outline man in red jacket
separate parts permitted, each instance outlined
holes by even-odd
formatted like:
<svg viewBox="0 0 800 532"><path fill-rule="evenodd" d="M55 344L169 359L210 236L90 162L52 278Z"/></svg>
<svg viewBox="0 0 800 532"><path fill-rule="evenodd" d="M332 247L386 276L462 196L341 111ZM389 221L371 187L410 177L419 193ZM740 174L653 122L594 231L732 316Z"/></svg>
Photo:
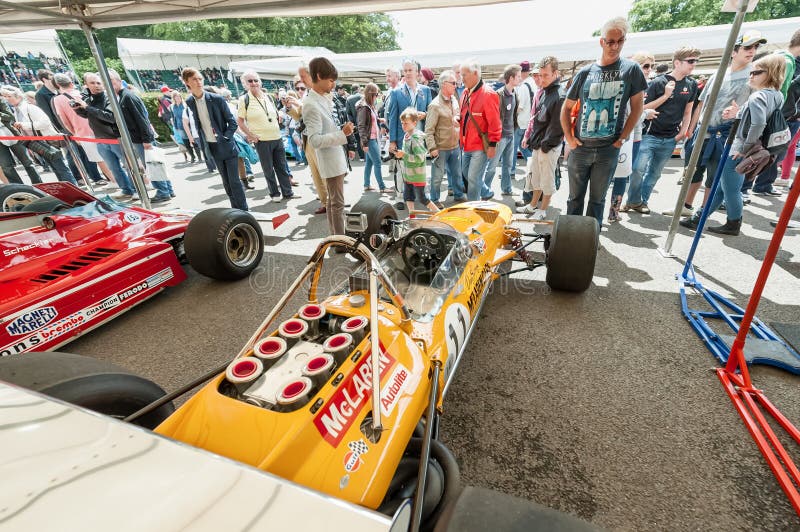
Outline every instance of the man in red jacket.
<svg viewBox="0 0 800 532"><path fill-rule="evenodd" d="M460 126L460 142L463 150L462 163L462 173L467 185L467 199L474 202L480 198L482 179L489 159L495 157L496 145L501 140L502 128L498 97L497 93L483 83L481 76L481 67L473 60L469 60L461 64L460 69L465 88L461 101Z"/></svg>

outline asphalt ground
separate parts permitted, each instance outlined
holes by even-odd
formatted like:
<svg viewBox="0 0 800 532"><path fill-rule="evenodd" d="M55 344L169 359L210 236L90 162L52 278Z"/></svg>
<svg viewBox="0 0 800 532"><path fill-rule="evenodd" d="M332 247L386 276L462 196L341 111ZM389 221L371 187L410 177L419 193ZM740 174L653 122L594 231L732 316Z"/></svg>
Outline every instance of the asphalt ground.
<svg viewBox="0 0 800 532"><path fill-rule="evenodd" d="M658 214L634 214L603 230L593 286L583 294L554 293L547 288L542 269L495 283L446 400L440 436L458 458L464 482L520 496L579 516L600 527L613 530L799 530L800 522L712 370L718 365L681 315L675 274L681 270L692 235L682 228L674 242L675 258L665 258L656 251L663 243L671 218ZM307 168L293 168L301 199L269 204L263 175L257 173L256 190L247 193L252 210L271 213L290 212L290 220L276 230L265 228L268 247L257 278L226 284L209 280L188 269L188 279L64 348L71 352L111 360L151 378L169 391L234 356L299 272L317 243L328 233L325 217L311 215L318 205ZM770 224L782 206L782 198L755 197L745 209L743 231L739 237L704 236L695 261L698 277L707 286L745 306L772 233ZM763 322L800 323L800 231L788 232L757 312ZM167 159L176 163L172 175L178 198L160 209L229 206L218 175L205 173L204 165L185 165L174 148ZM752 368L753 381L788 418L800 424L799 377L767 366ZM654 213L674 207L681 161L672 159L649 202ZM353 205L362 193L362 164L357 162L346 184L346 201ZM551 214L565 210L567 181L554 197ZM800 461L800 449L792 443L787 448ZM522 169L518 169L514 187L522 188ZM715 213L713 219L724 222L724 213ZM493 185L499 198L499 176Z"/></svg>

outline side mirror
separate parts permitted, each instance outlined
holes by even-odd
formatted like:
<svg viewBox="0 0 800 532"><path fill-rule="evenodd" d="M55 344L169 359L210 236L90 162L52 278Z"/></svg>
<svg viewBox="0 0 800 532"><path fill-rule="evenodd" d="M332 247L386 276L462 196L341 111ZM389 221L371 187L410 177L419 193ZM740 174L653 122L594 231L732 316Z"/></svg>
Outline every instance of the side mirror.
<svg viewBox="0 0 800 532"><path fill-rule="evenodd" d="M384 234L376 233L369 236L369 242L370 248L374 250L380 247L386 242L387 238Z"/></svg>
<svg viewBox="0 0 800 532"><path fill-rule="evenodd" d="M350 232L360 234L365 232L368 227L368 219L366 213L352 212L348 212L346 215L346 232Z"/></svg>

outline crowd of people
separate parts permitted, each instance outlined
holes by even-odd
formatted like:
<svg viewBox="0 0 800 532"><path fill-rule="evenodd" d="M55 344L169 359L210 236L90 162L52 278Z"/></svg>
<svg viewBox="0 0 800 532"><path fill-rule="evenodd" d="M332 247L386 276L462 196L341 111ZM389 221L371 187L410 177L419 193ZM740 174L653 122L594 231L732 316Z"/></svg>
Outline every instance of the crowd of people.
<svg viewBox="0 0 800 532"><path fill-rule="evenodd" d="M2 62L2 68L0 68L0 82L5 85L34 85L37 80L35 68L39 66L54 72L68 72L69 66L65 59L61 57L50 57L41 52L36 56L29 50L24 57L20 56L16 51L10 50L5 56L1 56Z"/></svg>
<svg viewBox="0 0 800 532"><path fill-rule="evenodd" d="M779 197L788 180L800 131L800 29L793 35L786 50L761 54L757 50L768 41L755 29L740 34L703 138L698 138L701 118L715 79L693 74L702 52L693 46L680 47L660 74L652 54L642 51L625 58L622 53L629 28L624 17L606 21L599 37L600 57L565 81L555 56L508 65L498 81L483 80L481 65L469 59L437 74L408 58L397 69L386 69L386 90L373 83L344 87L334 64L321 56L301 65L291 85L270 94L255 71L242 73L243 95L235 100L228 89L210 87L219 76L218 70L183 68L179 73L188 93L162 86L158 115L169 127L188 164L205 163L208 172L219 172L232 207L248 209L245 191L254 188L253 165L260 162L270 202L299 198L286 153L287 148L298 165L308 165L320 203L314 214L326 214L333 234L344 232L344 181L356 156L363 161L363 193L400 194L410 211L419 205L433 212L445 207L445 201L491 201L494 197L493 182L499 169L501 195L513 198L517 212L539 221L552 217L551 198L560 184L562 163L566 164L568 195L565 213L593 216L599 224L619 222L624 213L650 214L649 201L671 156L682 143L687 164L694 149L701 151L681 213L683 226L696 229L701 209L695 198L705 180L704 203L726 210L726 224L708 227L711 232L738 235L750 193ZM10 86L0 90L10 107L3 126L24 132L53 130L70 132L84 138L119 139L119 132L108 107L106 91L96 74L88 74L81 94L69 76L42 70L36 75L43 84L35 96L37 112ZM120 200L137 198L118 145L80 142L81 161L96 183L116 183ZM142 162L155 137L140 98L113 73L111 80ZM39 175L22 147L0 145L3 171L10 181L20 182L11 154L21 161L32 181ZM59 179L74 181L79 175L72 160L48 160ZM169 181L153 181L155 203L175 197ZM512 186L518 162L525 165L524 188L517 198ZM775 135L784 125L792 142L770 145L764 134ZM713 198L709 193L717 168L721 168L721 186ZM726 138L738 123L735 140L727 147Z"/></svg>

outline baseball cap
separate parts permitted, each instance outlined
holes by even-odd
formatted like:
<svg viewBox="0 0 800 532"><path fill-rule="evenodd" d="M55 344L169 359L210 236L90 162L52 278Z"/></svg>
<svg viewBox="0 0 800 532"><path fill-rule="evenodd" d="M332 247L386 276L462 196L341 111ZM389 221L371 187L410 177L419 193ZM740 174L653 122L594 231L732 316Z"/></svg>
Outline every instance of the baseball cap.
<svg viewBox="0 0 800 532"><path fill-rule="evenodd" d="M165 85L160 88L160 90L163 94L164 93L170 92L172 90L167 86Z"/></svg>
<svg viewBox="0 0 800 532"><path fill-rule="evenodd" d="M520 63L521 71L522 72L529 72L532 70L531 69L529 61L523 61Z"/></svg>
<svg viewBox="0 0 800 532"><path fill-rule="evenodd" d="M760 31L756 30L748 30L741 34L735 43L735 45L740 46L751 46L757 44L767 44L767 39L763 37Z"/></svg>
<svg viewBox="0 0 800 532"><path fill-rule="evenodd" d="M538 67L535 67L531 69L531 73L534 74L539 74L540 70Z"/></svg>

